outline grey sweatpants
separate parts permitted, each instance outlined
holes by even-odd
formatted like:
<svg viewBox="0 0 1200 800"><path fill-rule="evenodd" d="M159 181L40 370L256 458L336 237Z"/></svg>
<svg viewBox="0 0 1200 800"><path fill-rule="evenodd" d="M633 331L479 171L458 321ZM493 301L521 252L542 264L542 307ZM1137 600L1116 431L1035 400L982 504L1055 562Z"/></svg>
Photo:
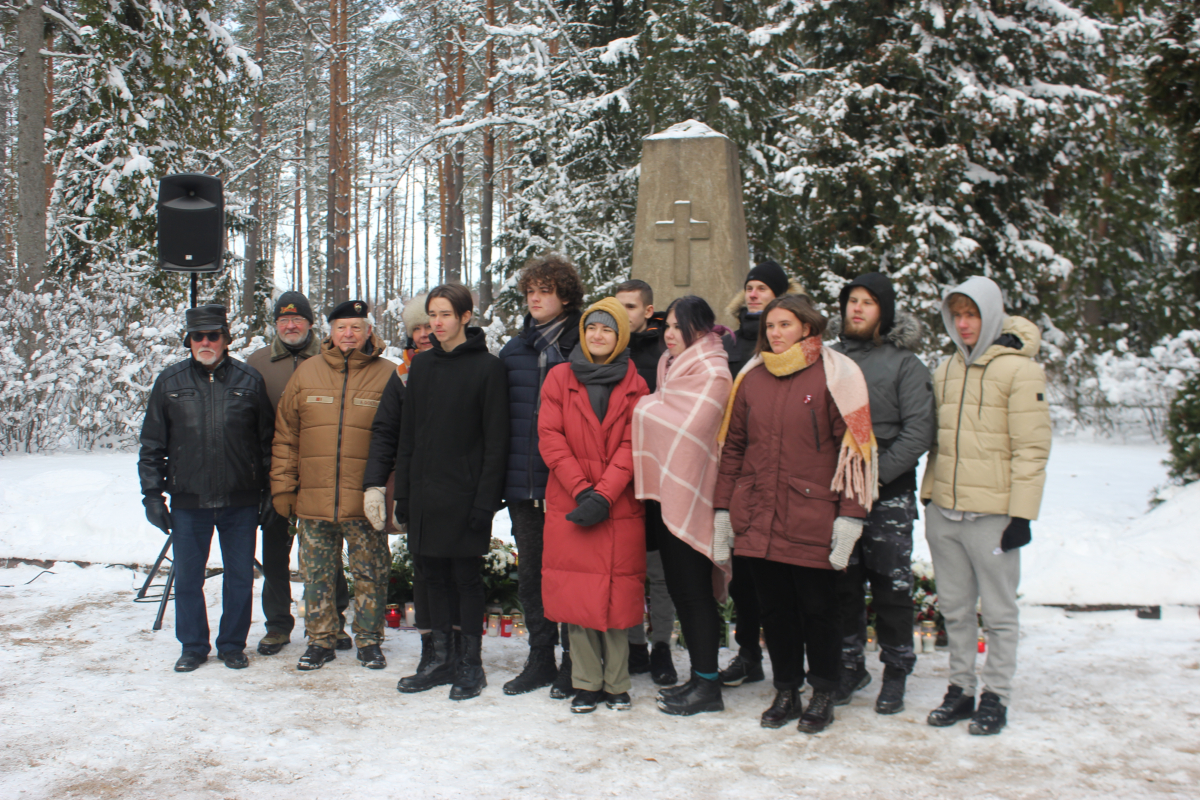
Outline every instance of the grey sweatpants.
<svg viewBox="0 0 1200 800"><path fill-rule="evenodd" d="M926 514L926 535L932 554L939 608L945 619L949 648L950 683L974 694L976 686L975 666L978 638L976 607L978 601L987 638L987 657L982 671L983 689L997 694L1005 706L1009 706L1016 664L1019 630L1017 595L1020 573L1019 549L997 554L1002 534L1011 519L1005 515L988 515L972 521L952 521L931 503Z"/></svg>
<svg viewBox="0 0 1200 800"><path fill-rule="evenodd" d="M667 588L661 557L657 550L647 551L647 576L649 584L651 628L650 640L654 643L664 642L669 644L674 625L675 615L675 608ZM644 624L639 624L627 629L630 645L646 645L647 639Z"/></svg>

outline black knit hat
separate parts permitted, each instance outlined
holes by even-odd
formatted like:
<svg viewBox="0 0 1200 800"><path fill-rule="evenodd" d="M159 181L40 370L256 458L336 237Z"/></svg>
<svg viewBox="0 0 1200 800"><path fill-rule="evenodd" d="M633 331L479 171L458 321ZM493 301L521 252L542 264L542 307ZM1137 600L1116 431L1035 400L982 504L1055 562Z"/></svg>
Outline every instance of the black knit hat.
<svg viewBox="0 0 1200 800"><path fill-rule="evenodd" d="M348 300L333 308L327 316L327 320L331 322L337 319L346 318L368 318L369 306L365 301L359 300Z"/></svg>
<svg viewBox="0 0 1200 800"><path fill-rule="evenodd" d="M298 315L304 318L311 324L315 321L311 305L305 295L297 291L287 291L280 295L274 306L273 318L276 322L283 315Z"/></svg>
<svg viewBox="0 0 1200 800"><path fill-rule="evenodd" d="M877 272L872 272L860 276L844 286L839 295L840 310L844 321L849 296L853 288L862 287L869 291L874 297L880 308L879 334L883 336L888 334L892 329L895 318L895 291L891 280L887 275Z"/></svg>
<svg viewBox="0 0 1200 800"><path fill-rule="evenodd" d="M185 329L184 342L185 346L190 346L190 334L194 332L204 332L218 330L228 335L230 333L227 321L227 311L223 305L211 304L189 309L185 312Z"/></svg>
<svg viewBox="0 0 1200 800"><path fill-rule="evenodd" d="M760 263L748 272L744 285L753 280L759 281L767 285L778 298L787 293L789 280L783 268L775 261L769 259Z"/></svg>

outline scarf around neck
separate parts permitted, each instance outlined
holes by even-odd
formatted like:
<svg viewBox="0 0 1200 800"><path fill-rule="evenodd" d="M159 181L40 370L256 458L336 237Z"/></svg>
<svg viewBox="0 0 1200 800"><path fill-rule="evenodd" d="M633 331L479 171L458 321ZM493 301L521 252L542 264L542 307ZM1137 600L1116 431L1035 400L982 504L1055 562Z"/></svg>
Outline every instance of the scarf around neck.
<svg viewBox="0 0 1200 800"><path fill-rule="evenodd" d="M628 370L629 353L628 348L622 351L613 362L606 364L594 363L588 360L582 349L582 345L576 345L570 356L570 366L575 376L584 387L593 410L598 420L603 422L613 388L624 378Z"/></svg>
<svg viewBox="0 0 1200 800"><path fill-rule="evenodd" d="M761 365L776 377L783 378L799 372L821 359L824 363L827 387L847 427L842 443L834 478L830 488L853 498L869 511L878 493L878 450L871 423L867 386L861 371L851 359L823 345L819 337L813 336L800 341L783 353L764 352L755 356L744 366L735 379L718 436L718 441L723 445L727 436L735 398L745 376L753 369Z"/></svg>

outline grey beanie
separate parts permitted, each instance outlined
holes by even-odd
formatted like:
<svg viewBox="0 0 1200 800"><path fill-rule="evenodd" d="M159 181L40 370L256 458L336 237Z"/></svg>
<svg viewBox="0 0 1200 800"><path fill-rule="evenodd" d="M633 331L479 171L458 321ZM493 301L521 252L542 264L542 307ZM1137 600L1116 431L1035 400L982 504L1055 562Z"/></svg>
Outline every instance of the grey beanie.
<svg viewBox="0 0 1200 800"><path fill-rule="evenodd" d="M619 328L616 319L609 313L603 310L597 309L588 314L584 322L584 326L585 330L588 324L598 323L604 325L619 333Z"/></svg>

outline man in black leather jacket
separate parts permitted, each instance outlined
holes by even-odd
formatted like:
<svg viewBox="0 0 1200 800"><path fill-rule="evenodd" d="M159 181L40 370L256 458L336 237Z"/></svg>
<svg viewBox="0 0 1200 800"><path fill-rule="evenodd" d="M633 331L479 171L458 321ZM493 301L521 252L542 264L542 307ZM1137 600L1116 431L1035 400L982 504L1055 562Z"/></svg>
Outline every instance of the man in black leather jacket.
<svg viewBox="0 0 1200 800"><path fill-rule="evenodd" d="M205 661L210 649L207 610L203 587L214 525L218 531L223 563L222 615L216 643L219 659L235 670L249 665L244 652L251 619L254 557L261 504L268 487L271 446L274 433L274 413L261 374L229 355L230 336L224 306L210 305L188 310L184 343L191 349L191 357L164 370L154 382L140 438L139 475L148 520L165 533L174 533L176 635L183 649L174 670L189 673ZM163 492L172 496L169 512Z"/></svg>

